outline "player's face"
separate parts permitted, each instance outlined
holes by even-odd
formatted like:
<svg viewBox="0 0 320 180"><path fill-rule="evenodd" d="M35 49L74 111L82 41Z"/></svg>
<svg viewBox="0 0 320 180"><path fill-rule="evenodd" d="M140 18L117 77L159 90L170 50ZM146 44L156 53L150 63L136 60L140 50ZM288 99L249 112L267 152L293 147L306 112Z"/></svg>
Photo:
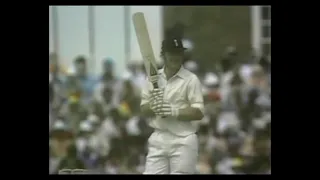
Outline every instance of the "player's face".
<svg viewBox="0 0 320 180"><path fill-rule="evenodd" d="M171 68L175 69L180 68L183 62L183 52L167 52L164 54L165 58L165 66Z"/></svg>

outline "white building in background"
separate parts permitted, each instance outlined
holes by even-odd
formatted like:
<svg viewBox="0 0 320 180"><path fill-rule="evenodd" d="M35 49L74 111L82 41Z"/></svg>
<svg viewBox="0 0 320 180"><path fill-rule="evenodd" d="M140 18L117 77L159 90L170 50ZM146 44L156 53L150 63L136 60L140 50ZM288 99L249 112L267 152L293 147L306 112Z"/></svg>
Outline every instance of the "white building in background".
<svg viewBox="0 0 320 180"><path fill-rule="evenodd" d="M52 10L54 6L49 6L49 52L58 51L61 65L70 66L77 55L85 55L88 59L89 71L95 74L99 74L102 70L101 65L103 59L107 57L113 58L116 62L116 72L119 76L125 70L127 61L134 60L142 61L142 59L131 19L132 14L139 11L144 12L147 20L150 36L156 58L159 57L161 45L162 33L162 6L131 6L124 8L124 6L95 6L91 14L89 6L56 6L56 16L53 16ZM94 23L90 23L89 17L92 17ZM95 27L90 29L90 24ZM55 21L58 25L54 27ZM129 8L130 13L127 12ZM126 46L127 42L130 44ZM126 18L125 16L130 16Z"/></svg>
<svg viewBox="0 0 320 180"><path fill-rule="evenodd" d="M114 58L116 62L116 71L119 76L126 66L126 61L142 61L142 58L135 34L131 18L127 18L130 22L129 31L125 31L125 19L124 6L96 6L94 13L95 26L94 30L95 36L94 46L95 48L94 53L95 61L91 67L91 72L97 73L101 73L101 62L103 58L110 57ZM59 43L55 48L59 48L60 62L66 66L71 65L73 58L77 55L82 54L90 57L89 47L88 18L88 6L59 6L57 9L59 19L58 36L55 42ZM251 6L252 32L252 47L260 53L266 53L271 52L271 6ZM162 6L130 6L130 16L134 13L139 11L145 13L151 40L156 58L159 59L162 38L163 34ZM53 7L49 7L49 52L54 52L54 43L53 22L51 12ZM125 46L125 42L129 42L131 46ZM130 37L129 41L125 41L125 37Z"/></svg>
<svg viewBox="0 0 320 180"><path fill-rule="evenodd" d="M252 42L252 47L259 53L271 54L271 6L251 6L251 17L252 30L251 32L252 36L251 40Z"/></svg>

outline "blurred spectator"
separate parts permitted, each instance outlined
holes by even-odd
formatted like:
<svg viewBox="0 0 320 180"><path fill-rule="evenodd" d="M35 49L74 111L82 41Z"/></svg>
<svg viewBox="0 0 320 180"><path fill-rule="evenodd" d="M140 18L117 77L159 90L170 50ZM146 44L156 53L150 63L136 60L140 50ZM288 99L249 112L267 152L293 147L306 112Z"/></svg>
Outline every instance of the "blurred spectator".
<svg viewBox="0 0 320 180"><path fill-rule="evenodd" d="M109 57L107 57L107 58L103 60L102 65L102 70L103 68L102 75L100 81L100 85L101 83L104 87L108 87L113 90L113 93L116 93L117 91L119 80L115 75L114 71L115 67L115 63L113 59Z"/></svg>
<svg viewBox="0 0 320 180"><path fill-rule="evenodd" d="M236 48L232 46L228 46L225 51L221 61L221 65L222 71L220 76L221 78L221 96L223 103L229 103L230 99L228 97L230 93L231 89L231 83L235 83L231 81L233 81L237 79L237 75L235 75L239 67L238 53L237 52Z"/></svg>
<svg viewBox="0 0 320 180"><path fill-rule="evenodd" d="M107 83L112 83L115 78L114 73L114 60L112 58L108 57L105 59L104 60L102 64L103 73L102 74L102 80Z"/></svg>
<svg viewBox="0 0 320 180"><path fill-rule="evenodd" d="M202 152L204 153L200 153L199 161L196 168L197 168L197 172L200 174L211 174L212 171L210 163L210 155L206 154L208 153Z"/></svg>
<svg viewBox="0 0 320 180"><path fill-rule="evenodd" d="M259 64L262 68L265 73L266 74L268 83L271 85L271 56L270 54L267 56L262 56L260 59Z"/></svg>
<svg viewBox="0 0 320 180"><path fill-rule="evenodd" d="M262 56L259 61L259 65L263 68L264 72L268 74L271 72L271 57L270 55L268 56Z"/></svg>
<svg viewBox="0 0 320 180"><path fill-rule="evenodd" d="M98 145L94 136L93 137L94 129L94 128L92 124L87 120L80 123L79 132L76 142L76 147L78 148L78 152L77 152L79 156L83 161L84 162L86 167L92 169L94 169L98 167L99 160Z"/></svg>
<svg viewBox="0 0 320 180"><path fill-rule="evenodd" d="M246 157L247 159L246 164L242 167L242 171L245 173L250 174L265 174L269 172L270 172L271 167L270 146L270 141L271 123L267 123L264 127L256 129L254 136L251 142L252 149L252 153L248 156Z"/></svg>
<svg viewBox="0 0 320 180"><path fill-rule="evenodd" d="M239 64L237 57L238 53L236 49L237 48L233 46L229 46L226 48L221 61L222 72L225 73L229 71L234 69L236 66L238 62Z"/></svg>
<svg viewBox="0 0 320 180"><path fill-rule="evenodd" d="M131 79L133 83L138 89L139 91L143 86L144 88L146 81L147 83L145 69L143 62L133 61L128 64L128 68L131 78Z"/></svg>
<svg viewBox="0 0 320 180"><path fill-rule="evenodd" d="M74 76L77 81L79 81L82 93L81 95L81 99L83 99L86 103L90 101L93 93L93 89L96 83L96 79L91 75L87 72L87 61L84 56L79 56L75 58L74 63L75 72Z"/></svg>
<svg viewBox="0 0 320 180"><path fill-rule="evenodd" d="M114 99L114 92L112 89L112 88L105 84L100 84L99 90L100 88L99 95L99 99L93 99L90 105L90 113L97 115L99 118L103 119L108 115L110 111L115 105L112 101Z"/></svg>
<svg viewBox="0 0 320 180"><path fill-rule="evenodd" d="M203 82L203 92L205 104L205 116L200 126L200 132L212 133L216 133L217 131L217 127L218 117L220 116L221 110L221 97L219 89L220 85L217 75L211 72L209 72L205 74Z"/></svg>
<svg viewBox="0 0 320 180"><path fill-rule="evenodd" d="M117 109L114 108L110 110L110 114L107 116L105 120L103 120L100 126L95 132L97 137L98 142L101 147L99 152L101 156L106 156L110 153L112 144L113 141L114 143L117 139L121 139L122 135L122 131L123 125L122 119Z"/></svg>
<svg viewBox="0 0 320 180"><path fill-rule="evenodd" d="M114 62L112 58L108 57L108 58L104 59L102 63L103 71L100 80L94 88L94 96L92 100L94 100L92 102L94 107L94 111L103 111L98 113L99 116L103 117L109 112L110 108L111 108L118 105L119 103L119 95L121 87L121 83L119 79L115 77L114 72Z"/></svg>
<svg viewBox="0 0 320 180"><path fill-rule="evenodd" d="M239 173L238 171L238 167L242 166L244 162L240 153L240 150L242 146L244 140L245 134L240 131L239 131L238 127L234 126L229 126L221 132L220 137L224 145L223 147L227 150L222 155L220 150L220 156L215 158L216 162L216 167L215 171L220 174L232 174Z"/></svg>
<svg viewBox="0 0 320 180"><path fill-rule="evenodd" d="M144 155L147 153L145 147L146 142L153 130L149 127L147 123L147 119L143 117L135 116L134 116L127 121L126 126L126 130L128 137L128 144L130 148L130 151L136 151L140 153L139 155Z"/></svg>
<svg viewBox="0 0 320 180"><path fill-rule="evenodd" d="M129 75L129 77L124 77L123 79L122 90L120 96L120 102L122 105L125 104L128 106L128 113L131 113L136 114L140 111L139 107L140 101L140 96L139 92L134 84Z"/></svg>
<svg viewBox="0 0 320 180"><path fill-rule="evenodd" d="M248 127L255 119L263 117L264 113L265 112L270 110L271 104L270 90L267 79L266 75L263 70L260 66L255 66L252 71L250 81L247 87L246 92L247 92L246 96L246 103L244 107L243 105L243 113L242 111L243 119L243 128L248 129Z"/></svg>
<svg viewBox="0 0 320 180"><path fill-rule="evenodd" d="M198 65L195 61L189 60L190 61L186 61L184 64L184 67L190 71L197 74L198 72Z"/></svg>
<svg viewBox="0 0 320 180"><path fill-rule="evenodd" d="M77 149L75 145L73 144L71 144L68 148L67 152L67 156L62 159L61 162L58 167L59 170L68 169L87 169L87 168L82 160L77 157Z"/></svg>
<svg viewBox="0 0 320 180"><path fill-rule="evenodd" d="M61 75L58 60L58 55L54 53L50 53L52 54L49 54L49 98L51 115L54 116L55 116L61 107L65 99L65 95L64 80ZM51 117L54 118L56 117Z"/></svg>
<svg viewBox="0 0 320 180"><path fill-rule="evenodd" d="M139 174L143 172L139 171L140 160L138 151L131 151L127 158L125 160L120 170L121 174Z"/></svg>
<svg viewBox="0 0 320 180"><path fill-rule="evenodd" d="M82 162L76 156L76 149L74 148L73 141L74 135L69 127L62 121L58 120L54 123L51 133L50 131L49 147L50 145L49 156L49 160L50 158L49 165L49 173L53 174L54 173L58 173L59 170L72 168L85 169L85 168Z"/></svg>
<svg viewBox="0 0 320 180"><path fill-rule="evenodd" d="M76 88L78 87L73 87L73 82L70 82L69 92L69 96L66 103L64 104L59 113L59 116L63 118L70 126L75 134L76 133L77 133L81 121L85 120L88 114L88 110L86 106L83 103L80 98L81 97L81 93L79 89ZM75 81L77 80L72 77L70 77L70 81Z"/></svg>
<svg viewBox="0 0 320 180"><path fill-rule="evenodd" d="M211 173L218 173L218 172L216 168L221 161L227 154L227 143L224 138L219 134L221 133L216 132L215 135L211 136L208 137L208 140L205 146L205 148L206 152L210 155L209 158L210 161L209 162L211 169Z"/></svg>

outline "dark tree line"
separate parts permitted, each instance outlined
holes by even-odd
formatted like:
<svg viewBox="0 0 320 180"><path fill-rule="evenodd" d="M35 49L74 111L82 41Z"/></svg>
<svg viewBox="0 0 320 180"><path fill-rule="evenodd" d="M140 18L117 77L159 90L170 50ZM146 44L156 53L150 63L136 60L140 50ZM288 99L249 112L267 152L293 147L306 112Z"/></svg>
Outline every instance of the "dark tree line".
<svg viewBox="0 0 320 180"><path fill-rule="evenodd" d="M251 24L250 10L248 6L164 6L164 27L167 28L172 27L175 23L180 22L185 25L185 29L184 36L194 42L195 46L193 53L193 59L198 61L201 68L203 70L215 69L214 65L219 62L224 51L227 46L232 45L236 46L239 53L240 59L245 58L249 55L251 43Z"/></svg>

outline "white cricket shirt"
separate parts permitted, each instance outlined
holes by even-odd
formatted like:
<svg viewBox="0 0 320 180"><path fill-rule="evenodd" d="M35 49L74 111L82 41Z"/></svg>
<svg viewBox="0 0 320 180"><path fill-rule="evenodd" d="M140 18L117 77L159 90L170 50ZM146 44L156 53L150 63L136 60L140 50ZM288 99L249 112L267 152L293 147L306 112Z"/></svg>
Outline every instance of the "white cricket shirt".
<svg viewBox="0 0 320 180"><path fill-rule="evenodd" d="M164 88L164 99L171 103L175 108L183 109L189 106L196 108L199 108L203 113L204 111L202 89L201 84L197 76L191 72L182 67L181 67L179 71L171 78L167 81L164 71L164 69L159 70L159 81L158 79L159 88ZM197 121L186 121L178 120L172 117L160 118L162 117L158 116L151 120L149 124L153 128L165 131L168 131L178 136L186 136L196 132L197 130ZM147 103L150 95L149 93L153 88L152 84L149 81L146 86L142 90L141 106Z"/></svg>

